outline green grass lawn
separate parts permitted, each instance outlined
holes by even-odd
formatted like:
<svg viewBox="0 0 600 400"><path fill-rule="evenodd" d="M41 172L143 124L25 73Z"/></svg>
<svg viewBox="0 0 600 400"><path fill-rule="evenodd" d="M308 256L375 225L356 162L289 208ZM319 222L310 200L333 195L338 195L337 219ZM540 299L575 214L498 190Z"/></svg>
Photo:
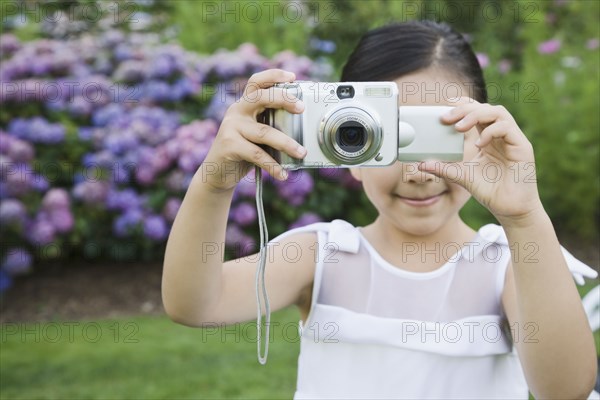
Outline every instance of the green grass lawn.
<svg viewBox="0 0 600 400"><path fill-rule="evenodd" d="M82 321L71 327L62 322L38 324L3 324L0 333L0 399L115 399L202 398L291 398L294 394L299 346L297 326L299 315L294 307L274 313L268 365L262 367L257 361L255 328L250 324L242 324L222 329L193 329L175 324L166 317L140 317L92 322Z"/></svg>
<svg viewBox="0 0 600 400"><path fill-rule="evenodd" d="M292 307L273 314L272 340L267 366L261 366L256 359L256 337L253 322L222 328L193 329L175 324L166 317L138 317L96 321L2 324L0 331L0 399L79 399L250 398L291 398L294 394L299 346L297 326L299 315L296 309ZM598 283L595 279L579 289L584 294ZM596 349L600 349L600 332L595 332Z"/></svg>

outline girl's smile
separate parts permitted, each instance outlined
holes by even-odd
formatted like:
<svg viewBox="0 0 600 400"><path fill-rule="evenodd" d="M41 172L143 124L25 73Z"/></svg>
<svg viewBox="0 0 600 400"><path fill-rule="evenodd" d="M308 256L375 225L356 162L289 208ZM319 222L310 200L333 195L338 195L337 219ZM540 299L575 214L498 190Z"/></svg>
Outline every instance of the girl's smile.
<svg viewBox="0 0 600 400"><path fill-rule="evenodd" d="M418 207L426 207L435 204L447 193L447 189L443 191L432 195L415 194L413 195L403 195L397 194L396 196L402 201L407 204L411 206Z"/></svg>

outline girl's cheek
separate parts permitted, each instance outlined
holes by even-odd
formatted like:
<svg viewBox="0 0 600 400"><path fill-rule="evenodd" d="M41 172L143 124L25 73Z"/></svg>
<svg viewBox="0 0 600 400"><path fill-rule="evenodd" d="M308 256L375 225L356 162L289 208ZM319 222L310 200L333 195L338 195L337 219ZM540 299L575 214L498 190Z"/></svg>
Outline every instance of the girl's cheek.
<svg viewBox="0 0 600 400"><path fill-rule="evenodd" d="M456 183L450 183L449 185L451 193L455 203L460 204L461 208L468 200L471 196L471 195L467 189Z"/></svg>

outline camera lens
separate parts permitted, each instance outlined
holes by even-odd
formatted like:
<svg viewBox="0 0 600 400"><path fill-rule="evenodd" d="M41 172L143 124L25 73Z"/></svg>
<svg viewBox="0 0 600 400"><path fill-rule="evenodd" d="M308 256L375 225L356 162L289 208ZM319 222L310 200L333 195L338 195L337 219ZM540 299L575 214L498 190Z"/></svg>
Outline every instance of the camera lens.
<svg viewBox="0 0 600 400"><path fill-rule="evenodd" d="M360 165L373 159L378 153L383 141L383 132L378 118L374 118L372 113L363 107L348 106L333 109L323 116L319 128L319 145L325 156L336 165Z"/></svg>
<svg viewBox="0 0 600 400"><path fill-rule="evenodd" d="M367 139L366 130L362 125L352 122L344 122L338 129L336 135L336 141L339 147L343 150L350 153L354 153L361 150L365 146Z"/></svg>

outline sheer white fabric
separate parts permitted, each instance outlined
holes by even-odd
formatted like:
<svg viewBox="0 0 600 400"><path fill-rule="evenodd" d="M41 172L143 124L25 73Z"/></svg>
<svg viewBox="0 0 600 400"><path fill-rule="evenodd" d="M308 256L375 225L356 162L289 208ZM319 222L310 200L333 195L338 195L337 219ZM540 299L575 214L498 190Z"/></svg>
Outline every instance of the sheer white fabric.
<svg viewBox="0 0 600 400"><path fill-rule="evenodd" d="M316 267L311 310L305 324L301 324L301 348L298 364L298 378L295 399L362 398L424 399L429 398L483 399L487 398L528 399L528 388L501 308L501 297L510 251L502 227L492 224L482 227L472 241L429 250L449 260L442 267L427 273L411 272L397 268L384 260L356 228L344 221L337 220L330 223L320 223L288 232L275 240L295 233L313 231L318 233L320 254ZM571 256L567 261L574 274L595 277L595 272Z"/></svg>

